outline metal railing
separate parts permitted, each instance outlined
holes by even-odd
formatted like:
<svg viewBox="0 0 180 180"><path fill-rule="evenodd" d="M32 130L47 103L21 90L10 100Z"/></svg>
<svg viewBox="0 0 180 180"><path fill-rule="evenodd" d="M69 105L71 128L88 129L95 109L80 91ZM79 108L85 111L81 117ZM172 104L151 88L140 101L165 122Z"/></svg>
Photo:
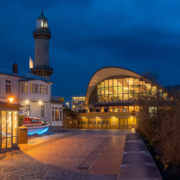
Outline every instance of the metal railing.
<svg viewBox="0 0 180 180"><path fill-rule="evenodd" d="M48 66L33 66L35 67L30 69L33 70L48 70L53 71L53 68Z"/></svg>
<svg viewBox="0 0 180 180"><path fill-rule="evenodd" d="M50 32L48 28L39 28L41 29L37 29L33 30L33 34L36 33L45 33L51 35L51 30Z"/></svg>

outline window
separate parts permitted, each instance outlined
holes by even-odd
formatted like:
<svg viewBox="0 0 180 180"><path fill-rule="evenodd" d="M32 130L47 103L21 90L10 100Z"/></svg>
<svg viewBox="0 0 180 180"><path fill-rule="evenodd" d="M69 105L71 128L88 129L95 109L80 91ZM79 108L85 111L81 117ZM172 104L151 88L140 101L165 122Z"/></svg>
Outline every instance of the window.
<svg viewBox="0 0 180 180"><path fill-rule="evenodd" d="M26 111L27 115L31 116L30 115L30 105L26 105Z"/></svg>
<svg viewBox="0 0 180 180"><path fill-rule="evenodd" d="M38 84L34 84L34 93L38 93Z"/></svg>
<svg viewBox="0 0 180 180"><path fill-rule="evenodd" d="M29 83L29 93L33 93L33 84L31 83Z"/></svg>
<svg viewBox="0 0 180 180"><path fill-rule="evenodd" d="M109 78L104 80L98 84L92 92L89 99L89 103L106 102L110 102L129 101L136 101L140 98L144 98L145 96L150 97L164 97L166 100L168 96L167 94L162 95L164 94L162 93L167 93L161 90L155 85L151 82L147 80L135 78L134 77L117 76L109 79Z"/></svg>
<svg viewBox="0 0 180 180"><path fill-rule="evenodd" d="M6 93L11 93L11 80L6 80Z"/></svg>
<svg viewBox="0 0 180 180"><path fill-rule="evenodd" d="M44 94L47 94L47 87L48 86L44 85Z"/></svg>
<svg viewBox="0 0 180 180"><path fill-rule="evenodd" d="M41 117L44 117L44 106L41 106Z"/></svg>
<svg viewBox="0 0 180 180"><path fill-rule="evenodd" d="M59 121L59 108L55 108L55 121Z"/></svg>
<svg viewBox="0 0 180 180"><path fill-rule="evenodd" d="M124 106L123 109L124 112L128 112L128 106Z"/></svg>
<svg viewBox="0 0 180 180"><path fill-rule="evenodd" d="M25 83L25 88L24 89L25 91L23 92L27 93L28 91L28 83Z"/></svg>
<svg viewBox="0 0 180 180"><path fill-rule="evenodd" d="M43 94L43 85L40 85L40 94Z"/></svg>

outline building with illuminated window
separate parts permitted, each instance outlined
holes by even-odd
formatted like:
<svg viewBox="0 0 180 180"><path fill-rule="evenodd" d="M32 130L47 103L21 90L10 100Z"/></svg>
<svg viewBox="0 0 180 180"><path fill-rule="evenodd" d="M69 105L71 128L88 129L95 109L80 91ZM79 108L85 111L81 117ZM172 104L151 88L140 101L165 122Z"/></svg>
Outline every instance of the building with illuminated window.
<svg viewBox="0 0 180 180"><path fill-rule="evenodd" d="M26 73L18 72L18 69L17 64L13 64L13 70L1 69L0 70L0 101L7 103L8 103L8 98L11 94L14 98L14 100L13 104L18 104L22 106L21 109L20 113L27 115L27 116L36 117L40 118L43 123L51 125L53 127L62 127L63 115L63 106L62 102L53 99L51 95L51 87L53 83L51 81L39 76L35 75L31 73Z"/></svg>
<svg viewBox="0 0 180 180"><path fill-rule="evenodd" d="M115 67L106 67L108 68L103 68L94 73L92 77L89 82L86 93L86 98L85 102L87 106L85 110L78 114L75 120L69 124L77 123L76 128L96 128L100 129L117 128L130 128L136 126L136 118L140 108L137 103L138 99L146 95L157 97L158 96L165 99L168 97L168 91L156 84L146 79L140 75L132 71L123 68Z"/></svg>
<svg viewBox="0 0 180 180"><path fill-rule="evenodd" d="M78 112L78 111L83 107L79 106L85 103L85 97L72 97L71 100L71 109L74 111Z"/></svg>

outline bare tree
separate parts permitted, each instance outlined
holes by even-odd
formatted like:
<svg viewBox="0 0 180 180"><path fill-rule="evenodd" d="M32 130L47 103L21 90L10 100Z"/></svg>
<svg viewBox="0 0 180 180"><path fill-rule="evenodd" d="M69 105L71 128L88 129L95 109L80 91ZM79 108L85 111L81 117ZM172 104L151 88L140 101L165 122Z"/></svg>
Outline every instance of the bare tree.
<svg viewBox="0 0 180 180"><path fill-rule="evenodd" d="M154 70L148 71L144 71L142 74L143 77L157 84L160 84L158 80L159 80L159 75L156 70L152 69Z"/></svg>

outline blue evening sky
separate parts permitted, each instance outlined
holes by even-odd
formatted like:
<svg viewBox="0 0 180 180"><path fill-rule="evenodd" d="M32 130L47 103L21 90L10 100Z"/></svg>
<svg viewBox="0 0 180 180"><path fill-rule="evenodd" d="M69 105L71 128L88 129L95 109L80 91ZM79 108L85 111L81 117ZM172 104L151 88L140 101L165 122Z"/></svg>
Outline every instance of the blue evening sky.
<svg viewBox="0 0 180 180"><path fill-rule="evenodd" d="M36 18L40 15L42 7L44 10L44 14L48 19L52 36L50 40L50 66L54 68L54 72L50 79L53 81L52 94L65 97L65 102L70 100L71 96L78 96L85 95L87 86L90 79L94 72L103 67L110 66L117 66L126 68L141 74L144 71L155 69L160 76L160 81L163 86L180 84L179 72L180 66L180 1L176 0L153 0L149 1L141 0L50 0L52 1L36 0L27 1L19 0L10 0L8 1L1 1L0 12L0 32L1 36L0 45L0 56L1 68L12 68L12 64L16 62L19 67L19 71L28 72L29 60L30 55L34 61L34 55L35 41L32 35L33 30L36 28Z"/></svg>

